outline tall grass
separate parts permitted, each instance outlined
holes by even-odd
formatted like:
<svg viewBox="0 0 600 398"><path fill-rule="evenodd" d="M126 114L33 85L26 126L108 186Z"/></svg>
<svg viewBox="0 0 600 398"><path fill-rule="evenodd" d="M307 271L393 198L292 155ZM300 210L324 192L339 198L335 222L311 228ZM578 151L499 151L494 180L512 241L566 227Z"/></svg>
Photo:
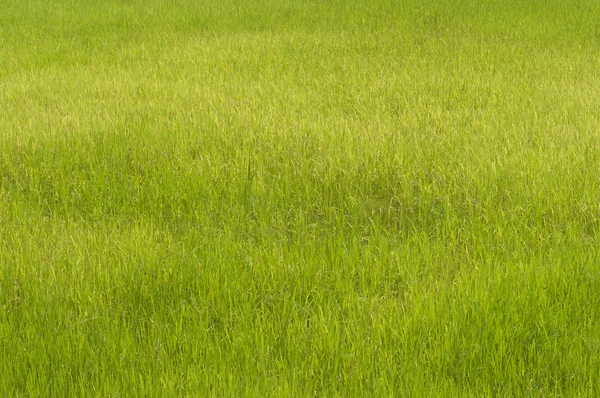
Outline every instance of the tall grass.
<svg viewBox="0 0 600 398"><path fill-rule="evenodd" d="M0 8L0 396L595 396L600 394L600 248L597 234L600 221L600 50L600 8L595 1L468 1L284 2L272 0L238 1L4 1Z"/></svg>

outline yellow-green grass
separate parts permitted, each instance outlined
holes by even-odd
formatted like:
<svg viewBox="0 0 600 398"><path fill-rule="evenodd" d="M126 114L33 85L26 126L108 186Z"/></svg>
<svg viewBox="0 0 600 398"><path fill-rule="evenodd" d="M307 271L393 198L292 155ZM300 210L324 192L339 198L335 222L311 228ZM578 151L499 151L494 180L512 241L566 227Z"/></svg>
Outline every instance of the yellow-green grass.
<svg viewBox="0 0 600 398"><path fill-rule="evenodd" d="M595 1L399 1L142 1L5 1L0 6L0 396L594 396L600 395L600 245L600 5Z"/></svg>

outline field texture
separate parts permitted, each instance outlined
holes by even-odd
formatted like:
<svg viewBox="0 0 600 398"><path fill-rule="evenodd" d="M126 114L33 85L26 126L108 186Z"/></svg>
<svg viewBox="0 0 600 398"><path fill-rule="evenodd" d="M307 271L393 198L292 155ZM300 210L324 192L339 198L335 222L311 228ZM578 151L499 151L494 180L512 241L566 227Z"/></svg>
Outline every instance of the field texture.
<svg viewBox="0 0 600 398"><path fill-rule="evenodd" d="M399 1L170 0L2 0L0 10L0 396L64 397L71 396L254 396L261 397L356 396L600 396L600 2L593 0Z"/></svg>

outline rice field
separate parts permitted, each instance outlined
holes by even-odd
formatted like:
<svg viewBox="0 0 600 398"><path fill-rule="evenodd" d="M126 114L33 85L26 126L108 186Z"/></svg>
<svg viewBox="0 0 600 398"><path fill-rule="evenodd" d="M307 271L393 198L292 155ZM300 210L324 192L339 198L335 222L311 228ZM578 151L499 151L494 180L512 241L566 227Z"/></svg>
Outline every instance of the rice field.
<svg viewBox="0 0 600 398"><path fill-rule="evenodd" d="M600 397L600 5L594 0L541 1L293 0L146 0L4 0L0 10L0 396L65 397L177 396L288 397L481 396Z"/></svg>

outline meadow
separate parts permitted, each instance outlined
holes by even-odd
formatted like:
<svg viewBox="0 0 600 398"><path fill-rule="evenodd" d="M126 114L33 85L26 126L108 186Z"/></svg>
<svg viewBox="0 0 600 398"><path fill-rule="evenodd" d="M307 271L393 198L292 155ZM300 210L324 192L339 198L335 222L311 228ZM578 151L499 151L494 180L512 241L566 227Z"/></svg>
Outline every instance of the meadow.
<svg viewBox="0 0 600 398"><path fill-rule="evenodd" d="M3 0L0 9L0 396L46 397L209 396L264 397L383 396L600 396L600 3L593 0L395 1L171 0Z"/></svg>

